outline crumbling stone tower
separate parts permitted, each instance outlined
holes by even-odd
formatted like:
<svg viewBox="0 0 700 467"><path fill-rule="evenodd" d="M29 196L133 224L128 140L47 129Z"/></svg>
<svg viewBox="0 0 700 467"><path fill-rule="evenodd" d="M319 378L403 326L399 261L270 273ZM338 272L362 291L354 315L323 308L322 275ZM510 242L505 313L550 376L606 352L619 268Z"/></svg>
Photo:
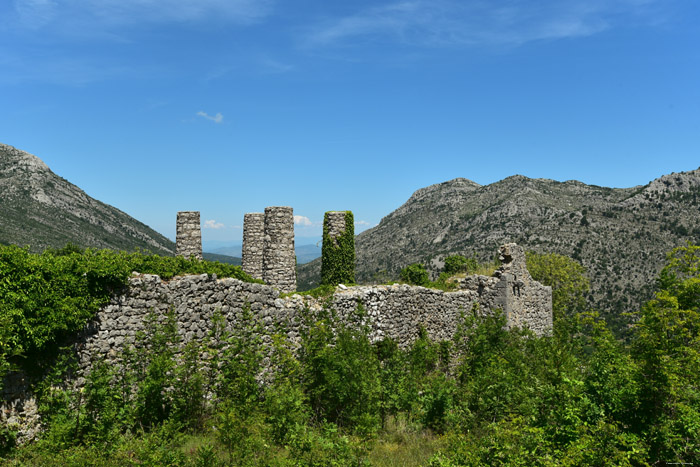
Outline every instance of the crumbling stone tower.
<svg viewBox="0 0 700 467"><path fill-rule="evenodd" d="M522 247L514 243L504 244L499 249L499 259L502 263L500 267L493 275L500 280L496 286L498 297L494 303L506 314L509 327L528 327L536 333L541 335L551 330L553 326L552 301L552 290L550 286L545 286L534 280L527 269L525 252Z"/></svg>
<svg viewBox="0 0 700 467"><path fill-rule="evenodd" d="M248 213L244 215L243 234L242 261L242 268L244 272L257 279L263 279L263 258L265 213Z"/></svg>
<svg viewBox="0 0 700 467"><path fill-rule="evenodd" d="M201 260L203 258L202 253L201 228L200 223L200 211L182 211L177 213L176 234L176 255L187 258L194 257Z"/></svg>
<svg viewBox="0 0 700 467"><path fill-rule="evenodd" d="M351 211L330 211L325 213L324 219L321 274L321 285L351 284L355 282L355 249L354 226L354 217Z"/></svg>
<svg viewBox="0 0 700 467"><path fill-rule="evenodd" d="M266 207L264 221L264 231L262 279L266 283L276 288L283 293L296 292L296 260L294 244L294 228L293 209L289 207Z"/></svg>

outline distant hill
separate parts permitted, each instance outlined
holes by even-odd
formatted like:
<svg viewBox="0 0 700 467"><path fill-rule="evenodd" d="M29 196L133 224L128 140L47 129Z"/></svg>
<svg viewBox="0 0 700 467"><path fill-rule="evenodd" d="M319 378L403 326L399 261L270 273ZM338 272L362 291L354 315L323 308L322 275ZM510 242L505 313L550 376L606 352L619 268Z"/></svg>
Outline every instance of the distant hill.
<svg viewBox="0 0 700 467"><path fill-rule="evenodd" d="M82 247L106 248L132 251L137 249L163 255L174 255L175 246L173 242L144 224L115 208L92 198L76 186L53 173L46 164L36 156L4 144L0 144L0 228L0 243L27 246L35 253L49 247L62 248L69 242Z"/></svg>
<svg viewBox="0 0 700 467"><path fill-rule="evenodd" d="M242 264L242 258L219 254L203 252L203 259L210 261L217 261L222 263L234 265L239 266Z"/></svg>
<svg viewBox="0 0 700 467"><path fill-rule="evenodd" d="M295 250L298 264L302 264L307 263L321 256L321 248L320 243L316 244L299 244L300 241L309 241L305 238L297 239L295 243ZM225 255L238 258L239 262L242 254L242 245L232 245L230 246L224 246L211 249L211 254Z"/></svg>
<svg viewBox="0 0 700 467"><path fill-rule="evenodd" d="M304 264L314 260L321 257L321 247L320 243L318 244L314 244L296 245L295 250L298 264Z"/></svg>
<svg viewBox="0 0 700 467"><path fill-rule="evenodd" d="M529 250L567 255L579 260L588 270L592 285L591 305L611 312L634 311L650 297L655 278L663 264L668 251L689 241L700 242L700 170L662 176L646 185L622 189L601 187L574 181L561 182L545 179L532 179L517 175L486 186L461 178L419 189L399 208L382 219L379 225L356 236L357 280L361 282L384 281L397 277L401 268L415 262L423 262L434 272L438 272L445 256L450 254L475 255L482 260L491 259L500 243L517 242ZM320 274L320 259L298 267L298 282L301 290L317 285Z"/></svg>

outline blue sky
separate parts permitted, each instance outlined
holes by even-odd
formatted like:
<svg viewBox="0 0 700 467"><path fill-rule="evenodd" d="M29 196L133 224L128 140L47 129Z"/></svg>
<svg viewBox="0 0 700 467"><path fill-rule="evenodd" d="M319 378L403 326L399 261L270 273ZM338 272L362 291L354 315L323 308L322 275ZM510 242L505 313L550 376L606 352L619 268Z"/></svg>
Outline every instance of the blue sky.
<svg viewBox="0 0 700 467"><path fill-rule="evenodd" d="M319 235L324 211L353 209L358 232L374 224L405 201L418 188L462 176L485 185L515 174L617 187L641 185L663 174L696 169L700 162L700 2L694 0L408 0L404 1L256 0L0 0L0 141L38 155L57 173L99 200L112 204L173 239L176 211L201 210L204 244L240 242L243 214L274 205L291 205L298 216L297 243Z"/></svg>

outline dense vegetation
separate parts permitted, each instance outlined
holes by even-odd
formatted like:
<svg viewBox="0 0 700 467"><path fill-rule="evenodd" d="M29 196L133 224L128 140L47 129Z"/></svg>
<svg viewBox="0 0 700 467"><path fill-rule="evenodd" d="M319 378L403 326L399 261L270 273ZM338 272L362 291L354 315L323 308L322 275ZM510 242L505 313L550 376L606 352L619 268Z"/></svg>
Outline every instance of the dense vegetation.
<svg viewBox="0 0 700 467"><path fill-rule="evenodd" d="M640 310L628 341L619 341L595 312L580 312L580 296L587 288L582 270L571 260L543 254L531 271L535 278L553 284L556 299L555 328L551 336L535 337L525 330L505 329L502 315L482 317L468 309L453 342L432 342L423 334L410 348L401 349L389 339L372 344L362 323L362 309L348 326L338 322L330 311L309 319L297 353L291 353L282 328L271 349L262 344L254 315L248 315L241 326L227 334L221 327L200 343L188 345L179 357L172 352L178 338L173 318L160 322L154 318L139 344L124 354L124 368L95 367L82 392L57 389L69 363L60 364L39 390L46 430L40 440L24 448L6 451L6 462L35 465L340 465L428 465L434 467L469 465L654 465L700 462L700 270L700 247L689 245L672 251L658 281L656 296ZM265 356L276 365L275 371L263 374L266 384L258 384Z"/></svg>
<svg viewBox="0 0 700 467"><path fill-rule="evenodd" d="M331 238L329 230L329 216L331 212L325 213L324 219L322 253L321 276L321 285L355 284L355 246L354 223L354 214L350 211L345 211L345 230L334 238Z"/></svg>
<svg viewBox="0 0 700 467"><path fill-rule="evenodd" d="M234 277L244 280L253 280L237 267L225 264L197 260L108 250L84 250L75 246L70 245L60 250L50 249L40 254L31 254L28 249L15 246L0 246L0 377L11 364L20 365L25 371L38 372L44 371L40 363L50 363L57 350L71 336L81 329L98 310L109 301L111 294L126 286L129 276L134 272L157 274L165 279L184 274L216 274L220 277Z"/></svg>

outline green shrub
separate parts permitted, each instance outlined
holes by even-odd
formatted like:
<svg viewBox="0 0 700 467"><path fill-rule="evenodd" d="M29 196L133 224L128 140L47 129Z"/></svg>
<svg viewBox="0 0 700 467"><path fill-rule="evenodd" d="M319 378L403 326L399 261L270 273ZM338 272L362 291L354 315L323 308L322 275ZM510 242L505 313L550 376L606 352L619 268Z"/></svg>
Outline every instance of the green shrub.
<svg viewBox="0 0 700 467"><path fill-rule="evenodd" d="M316 421L326 420L365 434L375 432L380 422L379 412L381 392L379 374L379 363L374 349L370 344L366 328L351 328L327 316L324 320L314 323L302 337L302 344L299 357L302 367L303 381Z"/></svg>
<svg viewBox="0 0 700 467"><path fill-rule="evenodd" d="M462 273L473 273L478 268L479 264L475 258L469 258L459 255L452 255L445 258L444 263L444 273L451 275Z"/></svg>
<svg viewBox="0 0 700 467"><path fill-rule="evenodd" d="M414 285L423 286L428 286L430 282L428 273L424 265L420 263L415 263L403 268L400 272L400 277L403 282Z"/></svg>

